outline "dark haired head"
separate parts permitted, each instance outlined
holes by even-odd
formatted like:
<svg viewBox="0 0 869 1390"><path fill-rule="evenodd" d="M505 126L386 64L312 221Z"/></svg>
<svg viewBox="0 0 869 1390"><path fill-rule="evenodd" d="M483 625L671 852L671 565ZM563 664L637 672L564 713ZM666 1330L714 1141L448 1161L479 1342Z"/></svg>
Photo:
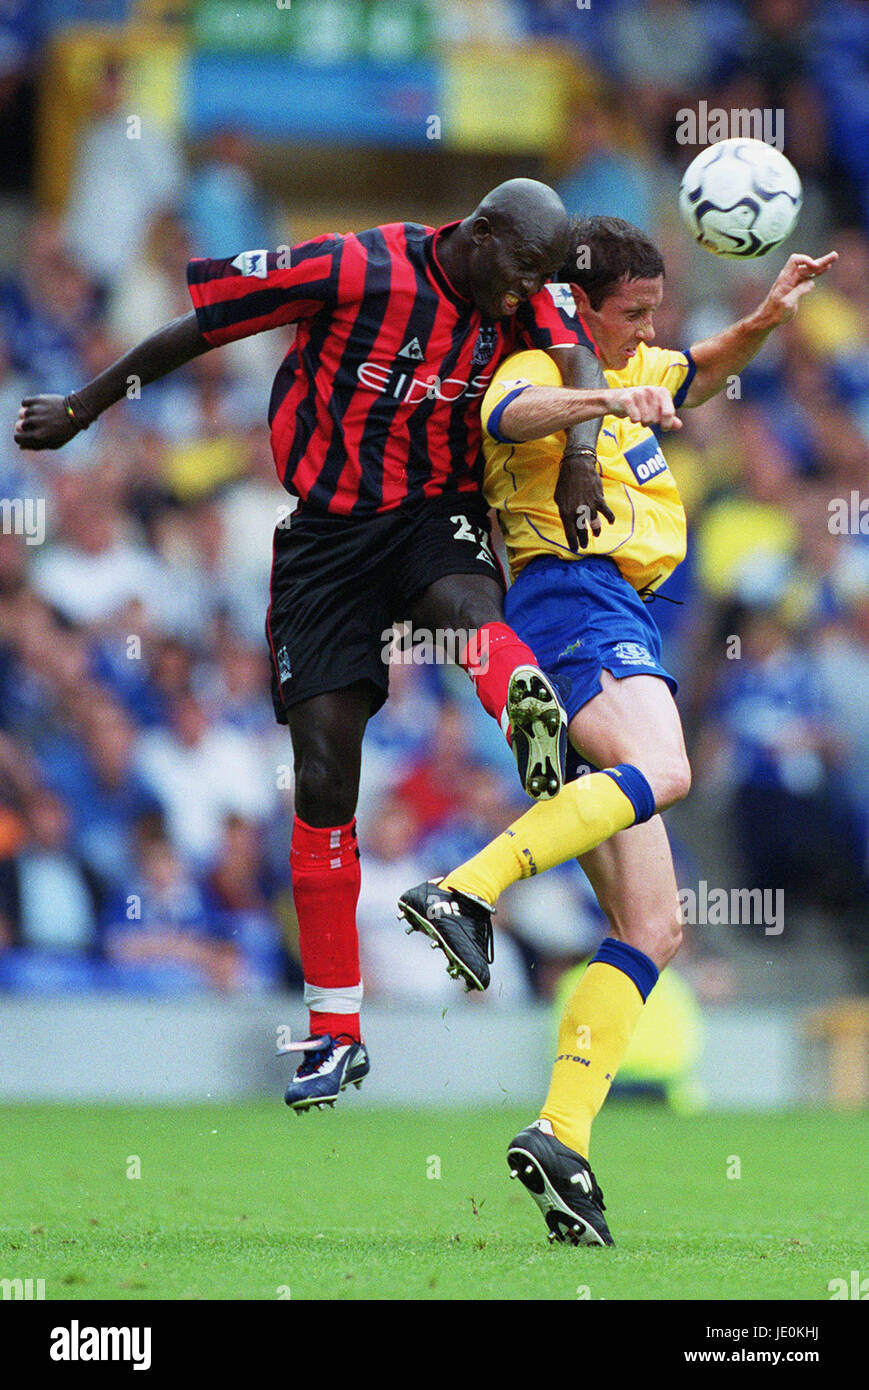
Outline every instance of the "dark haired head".
<svg viewBox="0 0 869 1390"><path fill-rule="evenodd" d="M596 216L571 219L568 257L556 275L556 279L562 282L577 284L585 290L592 308L597 310L611 291L621 282L639 279L652 279L665 274L663 258L654 243L635 226L617 217Z"/></svg>

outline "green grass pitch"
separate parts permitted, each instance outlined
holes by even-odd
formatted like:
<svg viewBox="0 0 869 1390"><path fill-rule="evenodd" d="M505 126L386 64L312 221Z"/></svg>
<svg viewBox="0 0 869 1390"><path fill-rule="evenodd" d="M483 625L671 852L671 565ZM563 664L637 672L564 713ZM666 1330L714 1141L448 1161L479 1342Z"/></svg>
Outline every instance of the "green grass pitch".
<svg viewBox="0 0 869 1390"><path fill-rule="evenodd" d="M829 1299L828 1282L858 1269L869 1275L866 1164L869 1116L808 1112L678 1116L656 1106L610 1103L596 1124L593 1158L617 1247L610 1250L549 1246L537 1207L518 1183L508 1181L504 1147L530 1115L508 1107L468 1111L369 1110L355 1095L338 1110L295 1117L279 1101L179 1107L9 1106L0 1108L3 1139L0 1278L44 1279L46 1299L565 1299Z"/></svg>

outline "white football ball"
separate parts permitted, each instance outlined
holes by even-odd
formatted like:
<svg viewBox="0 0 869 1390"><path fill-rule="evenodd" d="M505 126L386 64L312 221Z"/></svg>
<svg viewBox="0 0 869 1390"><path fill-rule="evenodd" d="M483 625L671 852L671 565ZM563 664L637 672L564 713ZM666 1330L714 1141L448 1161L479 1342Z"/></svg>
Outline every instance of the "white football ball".
<svg viewBox="0 0 869 1390"><path fill-rule="evenodd" d="M782 153L764 141L737 137L708 146L690 164L682 179L679 202L682 219L693 238L705 249L720 256L734 258L752 258L762 256L781 244L794 229L802 203L801 183L796 170Z"/></svg>

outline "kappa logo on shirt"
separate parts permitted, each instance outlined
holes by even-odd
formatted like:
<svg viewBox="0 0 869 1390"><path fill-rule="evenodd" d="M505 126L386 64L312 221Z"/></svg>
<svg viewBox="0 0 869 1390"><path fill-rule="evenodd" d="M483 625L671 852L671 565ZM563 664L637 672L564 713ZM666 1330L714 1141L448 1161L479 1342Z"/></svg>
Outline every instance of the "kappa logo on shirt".
<svg viewBox="0 0 869 1390"><path fill-rule="evenodd" d="M265 279L268 273L268 266L267 259L268 253L266 249L244 251L230 262L244 276L250 276Z"/></svg>
<svg viewBox="0 0 869 1390"><path fill-rule="evenodd" d="M503 396L516 388L535 385L529 378L518 378L509 380L501 380L496 385L496 390Z"/></svg>
<svg viewBox="0 0 869 1390"><path fill-rule="evenodd" d="M414 337L399 351L398 356L420 361L424 360L424 355L417 337Z"/></svg>

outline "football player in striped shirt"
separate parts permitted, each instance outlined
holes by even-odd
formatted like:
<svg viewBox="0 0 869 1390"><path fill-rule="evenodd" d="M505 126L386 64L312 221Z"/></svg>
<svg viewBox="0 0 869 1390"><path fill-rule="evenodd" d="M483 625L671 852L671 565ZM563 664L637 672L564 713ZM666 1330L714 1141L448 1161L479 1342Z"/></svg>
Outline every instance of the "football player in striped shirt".
<svg viewBox="0 0 869 1390"><path fill-rule="evenodd" d="M486 497L498 511L514 581L505 603L506 616L552 677L564 683L574 778L553 800L532 809L471 860L443 878L410 889L398 904L410 927L430 935L471 988L486 988L492 956L492 908L506 886L576 856L590 880L611 928L564 1009L550 1089L539 1118L513 1141L507 1153L510 1169L532 1193L545 1215L551 1238L582 1244L611 1244L601 1193L588 1162L591 1127L621 1063L649 992L682 941L678 894L669 842L660 813L686 795L691 781L672 675L662 665L658 630L644 602L686 555L686 521L677 487L656 436L635 418L616 418L611 409L624 412L626 388L658 400L663 427L679 427L676 409L701 405L750 362L774 328L792 319L801 298L838 257L792 256L756 312L685 352L654 347L654 314L663 296L664 264L657 247L622 219L592 217L573 224L568 258L560 272L598 345L608 381L598 406L606 412L596 456L611 524L589 537L581 553L566 543L556 504L563 428L589 408L588 398L566 389L551 358L535 350L517 353L500 366L483 400ZM640 401L635 393L626 404L636 418Z"/></svg>
<svg viewBox="0 0 869 1390"><path fill-rule="evenodd" d="M296 337L275 378L268 412L277 476L300 503L289 521L276 528L267 629L276 717L290 727L295 759L295 807L291 862L311 1037L292 1049L306 1054L285 1099L295 1109L334 1102L343 1087L361 1081L370 1068L358 1021L362 996L355 914L360 882L355 820L362 740L367 722L388 696L383 632L406 618L417 628L470 634L460 658L485 708L509 735L528 794L549 797L561 787L566 721L555 687L503 618L504 580L491 549L482 481L480 402L501 359L523 346L542 351L574 387L597 387L603 379L593 346L574 308L543 287L568 249L569 218L551 187L521 178L496 187L464 220L435 228L400 221L353 235L324 235L296 247L191 261L187 274L194 310L161 329L76 393L25 399L16 426L15 439L24 448L57 448L124 395L130 375L145 385L214 347L282 325L296 324ZM560 472L571 498L563 523L573 535L577 500L595 515L603 501L593 459L599 419L570 430Z"/></svg>

